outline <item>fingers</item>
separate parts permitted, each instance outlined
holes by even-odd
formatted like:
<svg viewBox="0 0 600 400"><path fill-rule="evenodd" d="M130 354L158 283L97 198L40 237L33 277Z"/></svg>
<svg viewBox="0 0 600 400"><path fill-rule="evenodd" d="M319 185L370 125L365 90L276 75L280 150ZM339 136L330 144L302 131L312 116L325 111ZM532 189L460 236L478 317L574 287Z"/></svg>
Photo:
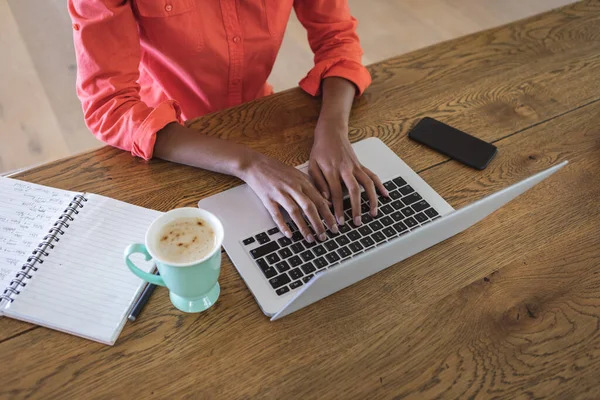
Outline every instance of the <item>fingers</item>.
<svg viewBox="0 0 600 400"><path fill-rule="evenodd" d="M315 204L315 201L324 203L325 201L321 196L316 193L317 197L314 201L303 193L294 193L294 199L306 217L307 217L317 236L320 240L324 240L327 238L325 233L326 229L319 215L318 209Z"/></svg>
<svg viewBox="0 0 600 400"><path fill-rule="evenodd" d="M330 199L329 188L325 179L319 167L316 163L311 162L309 169L309 173L313 181L315 186L321 195L326 199Z"/></svg>
<svg viewBox="0 0 600 400"><path fill-rule="evenodd" d="M362 224L361 211L361 200L360 196L361 192L358 182L353 173L351 171L342 173L342 178L348 190L349 196L351 202L352 210L353 221L354 225L358 226Z"/></svg>
<svg viewBox="0 0 600 400"><path fill-rule="evenodd" d="M330 203L318 193L315 189L311 188L307 188L305 191L306 196L313 202L320 216L325 222L326 226L334 233L338 233L339 230L334 216L331 212L330 207ZM321 240L325 240L327 236L323 236L318 238Z"/></svg>
<svg viewBox="0 0 600 400"><path fill-rule="evenodd" d="M279 229L286 237L291 238L292 234L281 213L279 206L280 205L273 201L269 201L264 204L266 208L269 212L273 220L276 224Z"/></svg>
<svg viewBox="0 0 600 400"><path fill-rule="evenodd" d="M365 173L367 174L374 184L378 192L382 194L383 196L388 197L389 197L389 193L387 189L384 186L382 182L377 175L367 168L363 166L362 168Z"/></svg>
<svg viewBox="0 0 600 400"><path fill-rule="evenodd" d="M337 221L339 225L343 225L345 221L343 209L343 193L341 184L339 176L337 170L332 170L328 171L324 171L324 175L330 190L330 198L334 208L334 213Z"/></svg>
<svg viewBox="0 0 600 400"><path fill-rule="evenodd" d="M356 174L356 178L360 184L364 187L365 191L368 195L370 211L371 216L375 217L377 214L377 209L378 203L376 189L375 185L371 177L364 171L360 171Z"/></svg>
<svg viewBox="0 0 600 400"><path fill-rule="evenodd" d="M308 242L311 243L315 241L315 239L312 232L304 219L303 215L302 210L296 201L287 195L283 195L280 201L281 206L286 210L298 228L301 233Z"/></svg>

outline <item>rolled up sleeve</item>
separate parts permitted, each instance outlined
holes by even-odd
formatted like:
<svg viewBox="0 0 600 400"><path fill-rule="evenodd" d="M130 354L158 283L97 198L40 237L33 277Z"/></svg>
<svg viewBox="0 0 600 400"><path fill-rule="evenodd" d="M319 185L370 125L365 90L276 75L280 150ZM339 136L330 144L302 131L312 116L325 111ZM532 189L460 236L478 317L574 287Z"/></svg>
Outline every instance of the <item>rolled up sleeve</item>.
<svg viewBox="0 0 600 400"><path fill-rule="evenodd" d="M308 93L314 96L320 95L322 79L329 77L341 77L355 84L358 96L371 84L371 77L368 71L362 64L361 60L363 53L356 31L357 22L350 13L347 0L295 0L294 7L298 18L307 31L310 46L314 54L314 66L300 82L300 87Z"/></svg>
<svg viewBox="0 0 600 400"><path fill-rule="evenodd" d="M146 159L152 158L157 132L172 122L182 123L180 106L173 100L167 100L154 107L150 107L140 99L139 68L141 53L138 29L130 2L118 0L68 0L68 6L73 24L74 44L78 66L77 79L77 94L82 104L86 124L93 134L106 143L115 147L129 151L134 155Z"/></svg>

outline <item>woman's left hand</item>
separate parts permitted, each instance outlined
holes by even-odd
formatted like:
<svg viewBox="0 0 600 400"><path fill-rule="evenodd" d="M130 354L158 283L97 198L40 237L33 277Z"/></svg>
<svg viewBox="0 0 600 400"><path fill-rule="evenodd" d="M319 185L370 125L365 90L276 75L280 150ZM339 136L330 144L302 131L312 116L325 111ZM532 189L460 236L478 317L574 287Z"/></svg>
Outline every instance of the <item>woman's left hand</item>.
<svg viewBox="0 0 600 400"><path fill-rule="evenodd" d="M361 225L361 186L368 195L370 212L371 216L376 216L378 201L377 191L385 196L389 195L379 178L372 171L360 164L348 138L348 126L335 126L319 121L315 130L315 137L309 163L309 173L317 189L328 199L333 203L334 213L339 224L344 224L343 196L342 182L348 190L352 208L353 225Z"/></svg>

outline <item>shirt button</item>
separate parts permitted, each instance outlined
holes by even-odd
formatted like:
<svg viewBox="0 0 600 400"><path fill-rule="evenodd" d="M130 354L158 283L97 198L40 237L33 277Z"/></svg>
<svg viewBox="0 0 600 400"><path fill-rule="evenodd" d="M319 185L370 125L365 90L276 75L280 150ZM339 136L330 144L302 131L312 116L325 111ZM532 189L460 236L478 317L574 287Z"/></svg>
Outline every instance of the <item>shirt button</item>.
<svg viewBox="0 0 600 400"><path fill-rule="evenodd" d="M240 42L241 38L239 36L235 36L234 38L233 36L233 42L236 43Z"/></svg>
<svg viewBox="0 0 600 400"><path fill-rule="evenodd" d="M167 4L165 7L165 9L167 12L171 12L173 7L172 6L171 4Z"/></svg>

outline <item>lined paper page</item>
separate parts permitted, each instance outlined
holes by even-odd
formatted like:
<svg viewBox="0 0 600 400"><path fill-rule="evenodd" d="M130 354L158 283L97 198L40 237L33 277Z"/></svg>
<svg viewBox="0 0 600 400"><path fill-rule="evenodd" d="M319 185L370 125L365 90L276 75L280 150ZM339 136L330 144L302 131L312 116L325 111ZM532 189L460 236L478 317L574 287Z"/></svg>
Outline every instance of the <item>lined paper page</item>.
<svg viewBox="0 0 600 400"><path fill-rule="evenodd" d="M18 297L6 310L7 315L109 344L113 344L124 325L128 312L144 285L143 281L132 274L127 267L123 258L124 249L131 243L144 243L146 229L161 213L101 196L90 194L87 201L64 235ZM141 257L131 258L142 270L149 271L153 269L153 262L147 262Z"/></svg>
<svg viewBox="0 0 600 400"><path fill-rule="evenodd" d="M14 279L17 272L51 228L77 193L43 186L7 178L0 178L0 294L9 285L10 281Z"/></svg>

